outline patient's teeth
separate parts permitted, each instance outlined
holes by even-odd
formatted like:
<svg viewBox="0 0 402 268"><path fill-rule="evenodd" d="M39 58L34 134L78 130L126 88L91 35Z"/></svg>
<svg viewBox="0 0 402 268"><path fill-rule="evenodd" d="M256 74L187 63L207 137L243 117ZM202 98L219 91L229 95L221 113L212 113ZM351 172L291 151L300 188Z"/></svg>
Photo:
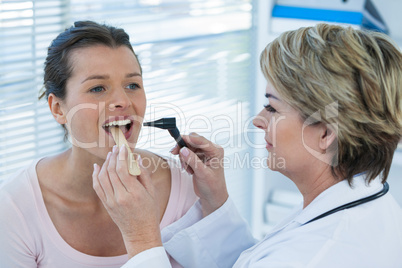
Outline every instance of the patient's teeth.
<svg viewBox="0 0 402 268"><path fill-rule="evenodd" d="M128 119L124 120L119 120L110 122L105 124L106 127L113 126L121 126L126 125L131 123L132 122Z"/></svg>

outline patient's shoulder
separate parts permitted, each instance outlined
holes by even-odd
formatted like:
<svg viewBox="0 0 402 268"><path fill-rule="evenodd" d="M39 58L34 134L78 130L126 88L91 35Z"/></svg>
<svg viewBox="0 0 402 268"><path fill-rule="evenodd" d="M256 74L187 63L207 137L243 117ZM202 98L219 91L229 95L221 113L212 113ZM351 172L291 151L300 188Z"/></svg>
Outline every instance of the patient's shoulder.
<svg viewBox="0 0 402 268"><path fill-rule="evenodd" d="M137 148L134 152L140 155L142 160L142 164L148 171L151 174L159 173L164 172L170 172L169 164L167 160L165 158L146 150L138 149Z"/></svg>

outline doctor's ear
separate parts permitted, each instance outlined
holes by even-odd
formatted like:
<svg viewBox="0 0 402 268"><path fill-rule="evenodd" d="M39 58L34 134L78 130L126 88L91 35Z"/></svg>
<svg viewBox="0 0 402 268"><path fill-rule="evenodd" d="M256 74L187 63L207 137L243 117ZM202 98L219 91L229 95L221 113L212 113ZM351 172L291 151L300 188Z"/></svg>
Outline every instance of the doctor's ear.
<svg viewBox="0 0 402 268"><path fill-rule="evenodd" d="M337 128L335 124L330 124L332 125L326 124L324 124L323 123L321 132L319 145L321 150L326 151L330 148L333 143L337 142Z"/></svg>
<svg viewBox="0 0 402 268"><path fill-rule="evenodd" d="M67 123L66 117L66 113L63 108L63 102L60 98L56 97L53 93L50 93L48 97L48 104L51 112L53 116L58 123L62 125Z"/></svg>

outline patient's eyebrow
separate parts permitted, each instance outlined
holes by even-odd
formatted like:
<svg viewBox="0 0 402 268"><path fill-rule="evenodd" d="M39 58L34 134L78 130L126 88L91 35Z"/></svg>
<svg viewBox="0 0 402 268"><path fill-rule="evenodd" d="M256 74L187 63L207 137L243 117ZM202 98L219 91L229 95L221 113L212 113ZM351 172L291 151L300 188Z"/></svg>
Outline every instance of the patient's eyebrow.
<svg viewBox="0 0 402 268"><path fill-rule="evenodd" d="M110 79L110 76L108 75L92 75L84 79L81 83L83 83L89 80L105 80ZM126 74L126 78L136 77L137 76L142 77L141 73L135 72L134 73L130 73Z"/></svg>
<svg viewBox="0 0 402 268"><path fill-rule="evenodd" d="M81 82L81 84L89 80L105 80L111 78L107 75L92 75L88 77Z"/></svg>
<svg viewBox="0 0 402 268"><path fill-rule="evenodd" d="M142 77L142 74L137 72L133 73L130 73L126 75L126 78L129 78L137 76Z"/></svg>

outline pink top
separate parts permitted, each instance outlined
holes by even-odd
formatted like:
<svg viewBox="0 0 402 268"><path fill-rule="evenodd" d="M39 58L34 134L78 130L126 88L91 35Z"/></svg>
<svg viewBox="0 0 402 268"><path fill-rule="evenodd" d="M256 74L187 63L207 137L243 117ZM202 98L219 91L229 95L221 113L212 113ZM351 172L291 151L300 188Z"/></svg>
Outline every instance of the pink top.
<svg viewBox="0 0 402 268"><path fill-rule="evenodd" d="M28 167L20 171L3 183L0 189L0 267L25 268L38 267L49 268L92 268L96 267L115 268L122 266L128 259L127 255L111 257L101 257L88 255L76 250L66 243L57 231L48 213L43 199L36 172L36 165L40 160L36 160ZM160 224L161 229L182 217L197 199L193 189L192 177L182 170L178 162L166 157L170 167L172 180L170 195L166 210ZM172 260L173 267L180 267L176 262Z"/></svg>

